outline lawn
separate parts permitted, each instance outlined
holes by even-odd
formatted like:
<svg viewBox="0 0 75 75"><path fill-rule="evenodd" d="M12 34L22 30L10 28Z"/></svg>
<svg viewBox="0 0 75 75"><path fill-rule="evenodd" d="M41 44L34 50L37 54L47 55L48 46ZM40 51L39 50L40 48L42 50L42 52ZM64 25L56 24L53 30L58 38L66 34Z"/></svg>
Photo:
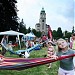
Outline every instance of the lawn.
<svg viewBox="0 0 75 75"><path fill-rule="evenodd" d="M59 62L54 62L52 63L52 67L53 68L49 69L46 64L44 65L39 66L27 69L19 71L15 70L0 70L0 75L57 75L58 68L59 64ZM41 50L33 51L31 53L29 58L35 58L44 57L45 54L46 56L47 52L47 48L42 48ZM10 55L8 51L5 56L8 57L12 57L17 58L15 57L19 58L18 57L17 55Z"/></svg>

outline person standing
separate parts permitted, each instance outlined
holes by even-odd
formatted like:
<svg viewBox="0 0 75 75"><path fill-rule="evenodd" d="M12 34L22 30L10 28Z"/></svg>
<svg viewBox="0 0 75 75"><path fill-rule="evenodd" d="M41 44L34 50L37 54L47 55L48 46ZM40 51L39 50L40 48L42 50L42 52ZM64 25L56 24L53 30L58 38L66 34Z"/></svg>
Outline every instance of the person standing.
<svg viewBox="0 0 75 75"><path fill-rule="evenodd" d="M0 54L2 54L2 47L0 43Z"/></svg>
<svg viewBox="0 0 75 75"><path fill-rule="evenodd" d="M48 46L47 58L51 58L52 55L53 57L54 53L55 55L54 48L52 45L52 41L48 41L48 43L47 48ZM49 63L48 66L48 68L51 68L52 64L53 63Z"/></svg>
<svg viewBox="0 0 75 75"><path fill-rule="evenodd" d="M72 49L75 50L75 33L73 33L72 36Z"/></svg>
<svg viewBox="0 0 75 75"><path fill-rule="evenodd" d="M72 48L75 52L75 33L73 33L72 36ZM74 66L74 70L75 68L75 56L73 60Z"/></svg>
<svg viewBox="0 0 75 75"><path fill-rule="evenodd" d="M62 60L60 60L60 66L58 71L58 75L74 75L74 67L73 58L75 57L69 57L71 58L66 58ZM64 56L68 55L75 54L74 50L70 49L68 49L68 45L66 41L64 39L60 39L57 41L58 49L57 56L60 57L60 56Z"/></svg>
<svg viewBox="0 0 75 75"><path fill-rule="evenodd" d="M1 41L1 45L5 46L6 48L7 46L7 40L8 36L4 35ZM3 46L2 50L2 54L3 56L6 52L6 50Z"/></svg>

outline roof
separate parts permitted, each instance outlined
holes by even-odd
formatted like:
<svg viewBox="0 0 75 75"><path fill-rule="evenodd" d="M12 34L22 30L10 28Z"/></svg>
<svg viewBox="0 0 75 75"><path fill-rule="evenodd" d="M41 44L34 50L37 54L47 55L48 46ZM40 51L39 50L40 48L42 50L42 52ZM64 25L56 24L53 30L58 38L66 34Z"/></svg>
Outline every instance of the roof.
<svg viewBox="0 0 75 75"><path fill-rule="evenodd" d="M0 32L0 35L25 35L22 33L11 30L8 31Z"/></svg>

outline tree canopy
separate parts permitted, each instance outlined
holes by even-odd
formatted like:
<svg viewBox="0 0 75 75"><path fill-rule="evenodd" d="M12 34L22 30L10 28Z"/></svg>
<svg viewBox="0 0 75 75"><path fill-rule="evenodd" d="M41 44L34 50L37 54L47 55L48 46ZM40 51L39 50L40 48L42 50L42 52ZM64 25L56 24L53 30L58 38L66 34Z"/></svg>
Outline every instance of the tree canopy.
<svg viewBox="0 0 75 75"><path fill-rule="evenodd" d="M12 29L10 30L15 30L16 31L18 27L18 24L19 26L17 19L18 21L17 12L18 11L15 4L18 2L15 0L0 0L0 33L2 31L6 31Z"/></svg>

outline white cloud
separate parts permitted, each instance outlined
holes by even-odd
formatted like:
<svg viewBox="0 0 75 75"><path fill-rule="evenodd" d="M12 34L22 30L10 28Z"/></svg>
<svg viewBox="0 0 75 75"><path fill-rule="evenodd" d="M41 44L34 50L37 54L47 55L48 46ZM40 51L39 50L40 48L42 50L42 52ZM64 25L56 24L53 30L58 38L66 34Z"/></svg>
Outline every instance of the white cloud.
<svg viewBox="0 0 75 75"><path fill-rule="evenodd" d="M57 30L58 26L59 28L60 26L63 31L68 30L69 31L70 30L71 32L73 24L70 20L69 22L69 19L65 18L64 16L59 14L54 13L52 14L48 14L47 17L47 23L51 26L52 30ZM50 16L50 17L49 18L49 16Z"/></svg>
<svg viewBox="0 0 75 75"><path fill-rule="evenodd" d="M27 29L30 25L31 29L32 27L35 28L35 24L39 22L39 18L40 12L42 8L43 7L44 7L47 17L46 16L47 22L46 23L50 25L51 25L52 29L57 29L60 25L62 29L65 30L71 30L72 26L75 25L73 22L73 18L71 16L71 19L69 15L71 15L70 12L70 11L72 4L71 2L67 2L72 0L62 0L64 1L59 0L55 1L56 0L16 0L19 2L17 4L19 12L18 11L18 15L20 18L21 20L23 17L24 21L24 24L25 22Z"/></svg>

